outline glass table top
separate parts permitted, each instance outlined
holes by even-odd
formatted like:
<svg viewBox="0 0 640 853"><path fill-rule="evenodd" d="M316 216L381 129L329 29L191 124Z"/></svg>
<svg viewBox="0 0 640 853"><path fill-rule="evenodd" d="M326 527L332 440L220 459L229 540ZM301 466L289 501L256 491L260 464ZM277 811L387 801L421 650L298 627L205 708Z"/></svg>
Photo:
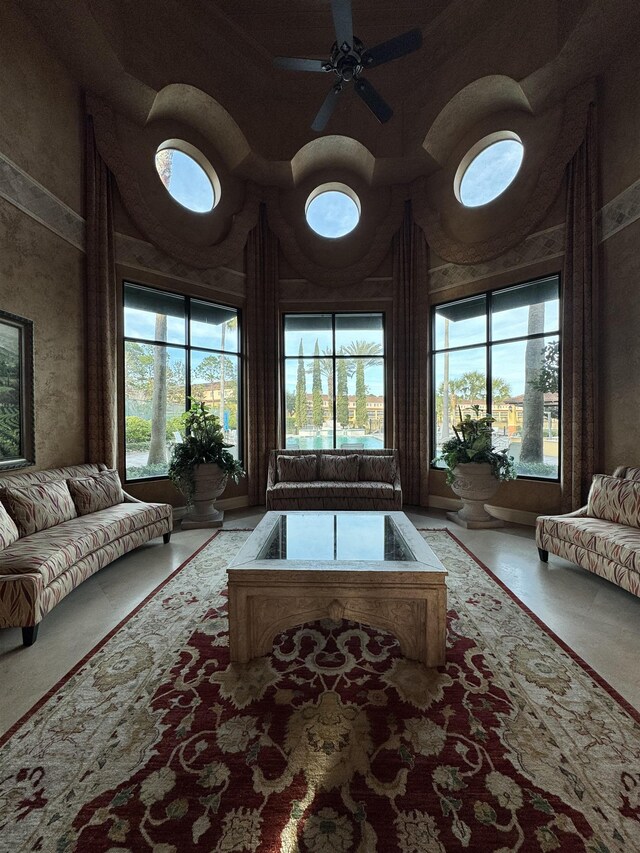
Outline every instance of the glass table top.
<svg viewBox="0 0 640 853"><path fill-rule="evenodd" d="M301 512L291 515L283 515L278 518L267 540L257 556L258 560L379 561L416 561L415 557L390 516L355 512L314 514Z"/></svg>

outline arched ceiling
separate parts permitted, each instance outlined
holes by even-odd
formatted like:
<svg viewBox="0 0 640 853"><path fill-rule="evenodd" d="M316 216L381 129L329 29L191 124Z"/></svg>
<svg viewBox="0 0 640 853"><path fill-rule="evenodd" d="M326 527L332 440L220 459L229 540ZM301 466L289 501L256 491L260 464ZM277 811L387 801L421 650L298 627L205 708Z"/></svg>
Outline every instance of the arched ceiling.
<svg viewBox="0 0 640 853"><path fill-rule="evenodd" d="M165 116L171 109L170 88L179 83L202 95L185 100L177 90L173 107L183 121L190 116L202 126L207 101L230 117L219 133L236 133L246 154L238 175L269 182L294 181L291 160L318 135L309 126L330 86L333 75L285 71L272 66L275 55L327 58L334 39L330 0L143 0L18 0L24 10L87 90L99 95L115 109L142 126L153 115L159 92ZM423 31L423 47L413 54L365 72L395 111L390 122L381 126L349 87L343 94L323 134L351 138L365 148L364 161L373 156L372 183L408 181L439 168L423 144L443 110L449 110L446 132L465 123L450 113L465 109L465 100L455 96L481 78L503 79L495 94L496 108L504 108L505 81L518 81L522 101L536 113L606 65L608 58L636 40L640 23L640 4L635 0L441 0L418 3L413 0L352 0L354 33L369 47L417 26ZM317 146L318 166L327 166L327 146ZM484 89L484 108L491 107L491 92Z"/></svg>

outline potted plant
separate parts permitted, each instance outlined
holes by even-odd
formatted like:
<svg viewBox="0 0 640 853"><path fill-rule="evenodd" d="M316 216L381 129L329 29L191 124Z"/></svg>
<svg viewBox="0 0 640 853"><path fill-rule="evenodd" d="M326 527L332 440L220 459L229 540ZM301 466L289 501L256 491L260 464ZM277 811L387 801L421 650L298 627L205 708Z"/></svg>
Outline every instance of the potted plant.
<svg viewBox="0 0 640 853"><path fill-rule="evenodd" d="M224 434L217 416L210 411L204 402L190 398L190 409L181 417L186 431L183 441L173 445L168 476L187 499L188 511L182 522L182 529L222 526L223 513L215 508L215 501L223 492L230 476L236 483L245 473L241 464L226 448L233 446L224 442Z"/></svg>
<svg viewBox="0 0 640 853"><path fill-rule="evenodd" d="M514 460L508 454L507 450L498 450L492 444L492 424L495 419L487 415L481 417L479 406L473 408L475 418L468 414L463 417L461 409L459 422L453 426L454 436L442 444L440 456L433 460L434 464L444 462L447 469L446 480L454 492L462 500L463 506L458 512L447 513L450 519L466 527L473 528L496 527L503 523L487 513L484 505L496 492L501 481L516 479Z"/></svg>

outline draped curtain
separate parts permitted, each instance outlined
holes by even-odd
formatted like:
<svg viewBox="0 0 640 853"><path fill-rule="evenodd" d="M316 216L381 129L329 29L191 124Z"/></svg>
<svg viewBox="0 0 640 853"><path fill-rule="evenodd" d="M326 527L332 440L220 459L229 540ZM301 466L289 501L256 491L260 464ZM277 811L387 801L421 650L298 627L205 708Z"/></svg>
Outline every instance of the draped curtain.
<svg viewBox="0 0 640 853"><path fill-rule="evenodd" d="M428 286L428 248L422 231L413 221L411 202L406 201L402 227L393 240L394 309L393 316L393 379L394 383L392 440L399 453L404 504L428 505L429 447L429 422L427 380L429 317Z"/></svg>
<svg viewBox="0 0 640 853"><path fill-rule="evenodd" d="M595 309L597 305L598 283L597 226L597 144L595 106L591 104L584 139L567 167L567 187L565 251L563 271L562 366L562 506L564 511L574 510L585 503L595 465L597 437L595 420L596 404L596 388L594 366L597 362L595 350L597 339L594 332Z"/></svg>
<svg viewBox="0 0 640 853"><path fill-rule="evenodd" d="M249 234L246 253L247 267L246 348L247 370L247 421L248 427L246 464L248 477L249 504L264 504L267 478L268 452L277 447L278 425L278 399L277 395L278 363L277 347L278 335L277 289L278 277L278 252L277 239L268 227L265 205L261 203L258 224Z"/></svg>
<svg viewBox="0 0 640 853"><path fill-rule="evenodd" d="M86 276L85 303L86 353L86 458L92 462L103 462L115 468L117 455L116 387L116 344L117 313L115 259L112 202L111 176L96 147L92 117L88 116L86 124Z"/></svg>

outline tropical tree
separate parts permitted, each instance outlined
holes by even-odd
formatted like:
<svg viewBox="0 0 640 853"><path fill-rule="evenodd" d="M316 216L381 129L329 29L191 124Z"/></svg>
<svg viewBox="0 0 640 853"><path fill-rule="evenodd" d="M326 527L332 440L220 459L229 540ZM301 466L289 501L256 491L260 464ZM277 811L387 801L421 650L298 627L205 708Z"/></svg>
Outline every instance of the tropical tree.
<svg viewBox="0 0 640 853"><path fill-rule="evenodd" d="M543 442L544 412L544 391L537 381L544 363L545 345L542 337L527 340L525 355L525 389L523 407L523 435L520 454L520 461L524 463L540 463L544 461ZM529 305L528 322L528 335L541 334L544 330L544 315L545 309L544 302Z"/></svg>
<svg viewBox="0 0 640 853"><path fill-rule="evenodd" d="M167 350L165 346L154 346L153 351L153 385L151 427L151 436L147 461L147 465L166 463L168 459L167 454L166 428L167 408ZM167 314L155 314L155 341L167 341Z"/></svg>
<svg viewBox="0 0 640 853"><path fill-rule="evenodd" d="M355 418L356 426L361 427L366 426L367 420L367 408L366 401L367 389L365 381L365 363L363 359L357 359L356 364L356 383L355 394L356 398L355 411Z"/></svg>
<svg viewBox="0 0 640 853"><path fill-rule="evenodd" d="M363 340L357 340L341 348L340 353L351 356L347 369L350 376L355 372L356 382L355 394L356 398L355 419L356 426L363 427L367 425L367 407L366 403L367 389L365 378L365 367L380 364L383 349L380 344Z"/></svg>
<svg viewBox="0 0 640 853"><path fill-rule="evenodd" d="M294 414L294 422L298 429L305 427L307 424L307 407L306 376L304 366L304 360L303 343L301 337L299 347L296 389L296 394Z"/></svg>
<svg viewBox="0 0 640 853"><path fill-rule="evenodd" d="M348 426L349 422L348 387L348 359L341 358L337 360L337 365L336 369L337 379L336 412L337 420L344 429Z"/></svg>
<svg viewBox="0 0 640 853"><path fill-rule="evenodd" d="M312 385L312 422L314 426L318 428L322 427L324 419L323 411L321 365L318 339L316 339L314 351L313 376Z"/></svg>

